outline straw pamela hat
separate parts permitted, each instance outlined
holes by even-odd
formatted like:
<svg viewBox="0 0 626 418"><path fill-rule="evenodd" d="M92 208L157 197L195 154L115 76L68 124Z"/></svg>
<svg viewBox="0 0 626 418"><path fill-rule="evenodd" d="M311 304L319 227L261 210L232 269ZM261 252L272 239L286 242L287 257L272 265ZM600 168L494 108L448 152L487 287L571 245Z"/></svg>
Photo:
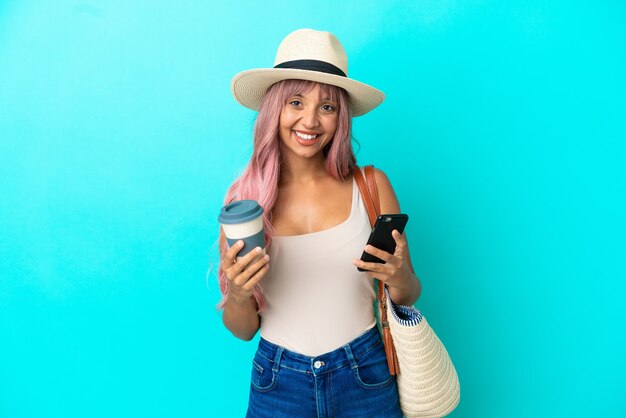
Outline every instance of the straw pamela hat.
<svg viewBox="0 0 626 418"><path fill-rule="evenodd" d="M385 98L384 93L364 83L348 78L348 60L345 50L337 38L330 32L318 31L310 29L299 29L286 36L281 43L278 48L273 68L254 69L241 72L234 76L231 83L232 92L236 100L245 107L258 111L265 93L270 86L279 81L289 79L303 79L337 86L344 89L349 93L352 116L359 116L368 112L380 104Z"/></svg>

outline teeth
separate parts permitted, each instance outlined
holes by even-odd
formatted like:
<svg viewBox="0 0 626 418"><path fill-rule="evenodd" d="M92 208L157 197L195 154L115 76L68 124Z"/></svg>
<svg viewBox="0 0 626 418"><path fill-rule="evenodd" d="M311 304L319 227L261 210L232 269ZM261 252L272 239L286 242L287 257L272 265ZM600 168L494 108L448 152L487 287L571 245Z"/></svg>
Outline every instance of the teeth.
<svg viewBox="0 0 626 418"><path fill-rule="evenodd" d="M306 140L311 140L317 137L319 135L308 135L301 133L297 131L294 131L298 137L299 137Z"/></svg>

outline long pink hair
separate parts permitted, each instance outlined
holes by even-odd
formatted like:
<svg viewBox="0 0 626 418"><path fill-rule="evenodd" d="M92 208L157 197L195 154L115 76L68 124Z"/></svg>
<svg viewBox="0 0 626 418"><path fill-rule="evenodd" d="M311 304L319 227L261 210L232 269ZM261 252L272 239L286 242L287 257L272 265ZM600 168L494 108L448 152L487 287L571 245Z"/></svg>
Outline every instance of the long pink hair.
<svg viewBox="0 0 626 418"><path fill-rule="evenodd" d="M272 214L277 198L282 159L279 135L279 117L288 97L305 93L313 89L316 83L312 81L290 79L278 82L271 86L264 96L254 127L254 145L251 159L240 177L229 187L224 200L224 205L236 200L248 199L257 200L264 210L263 218L266 246L268 250L275 232L272 223ZM342 180L351 174L356 165L356 161L351 142L351 114L348 94L344 89L331 85L319 83L321 92L338 104L338 120L334 138L324 147L325 165L326 171L335 179ZM217 308L222 309L228 297L228 280L220 264L218 274L220 290L223 296ZM264 310L265 302L258 284L253 291L259 311ZM228 248L220 230L220 258L223 258Z"/></svg>

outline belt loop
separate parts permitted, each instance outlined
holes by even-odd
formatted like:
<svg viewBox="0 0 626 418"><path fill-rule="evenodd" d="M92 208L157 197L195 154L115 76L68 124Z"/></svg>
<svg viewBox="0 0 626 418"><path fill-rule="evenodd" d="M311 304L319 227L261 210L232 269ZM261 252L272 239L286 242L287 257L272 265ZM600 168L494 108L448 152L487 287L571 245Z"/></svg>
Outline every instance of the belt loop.
<svg viewBox="0 0 626 418"><path fill-rule="evenodd" d="M280 346L278 346L276 352L274 359L274 363L272 369L272 370L274 373L278 372L279 366L284 349Z"/></svg>
<svg viewBox="0 0 626 418"><path fill-rule="evenodd" d="M353 355L351 348L349 344L347 344L342 347L343 348L350 363L352 369L354 369L358 367Z"/></svg>

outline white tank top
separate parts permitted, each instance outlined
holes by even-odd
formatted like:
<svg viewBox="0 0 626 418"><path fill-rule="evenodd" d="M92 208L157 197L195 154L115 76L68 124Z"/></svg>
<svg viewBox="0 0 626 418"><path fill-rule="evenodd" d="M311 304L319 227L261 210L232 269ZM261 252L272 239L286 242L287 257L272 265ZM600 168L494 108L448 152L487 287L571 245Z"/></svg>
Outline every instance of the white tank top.
<svg viewBox="0 0 626 418"><path fill-rule="evenodd" d="M310 356L316 356L336 349L356 338L375 324L373 305L376 296L371 279L352 264L352 259L359 259L371 231L366 210L361 198L357 184L353 179L353 188L351 210L347 220L329 229L297 236L275 236L269 251L270 257L270 269L260 285L267 303L266 308L261 314L260 334L265 339L286 349Z"/></svg>

